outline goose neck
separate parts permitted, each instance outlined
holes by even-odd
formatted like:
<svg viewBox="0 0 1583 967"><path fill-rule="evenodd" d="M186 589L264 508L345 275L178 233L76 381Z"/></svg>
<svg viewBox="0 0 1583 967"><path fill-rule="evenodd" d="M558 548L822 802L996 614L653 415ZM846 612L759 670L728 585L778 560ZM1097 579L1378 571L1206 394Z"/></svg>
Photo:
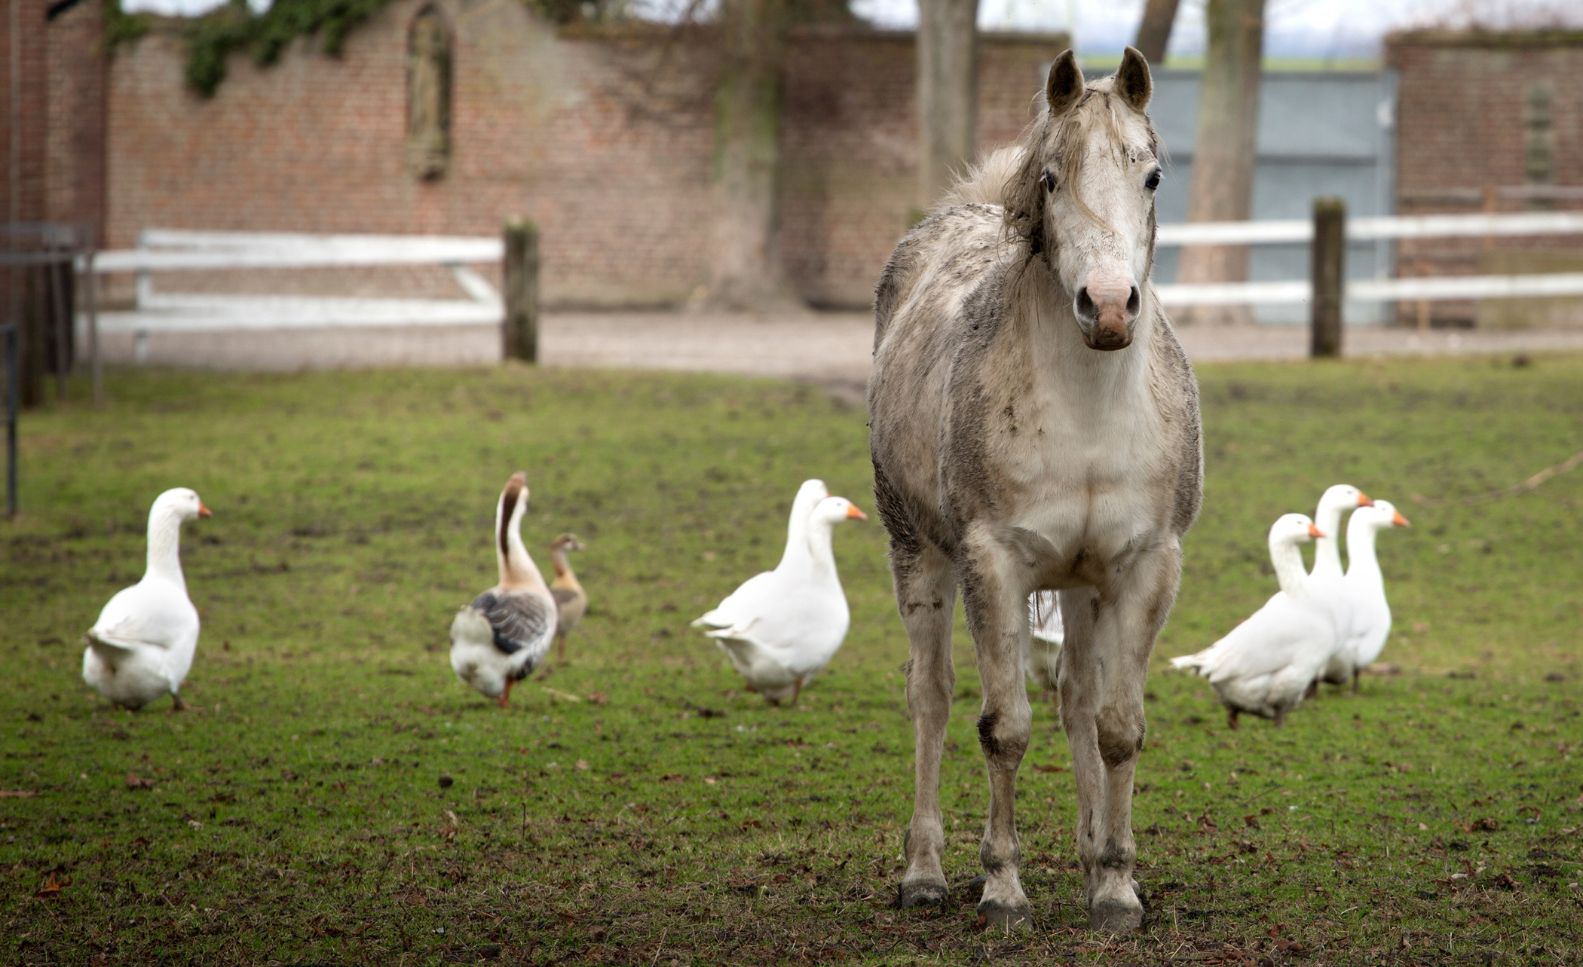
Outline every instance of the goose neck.
<svg viewBox="0 0 1583 967"><path fill-rule="evenodd" d="M1296 544L1288 540L1277 539L1270 542L1270 555L1280 589L1289 595L1298 596L1305 593L1308 577L1304 569L1301 552Z"/></svg>
<svg viewBox="0 0 1583 967"><path fill-rule="evenodd" d="M1356 515L1347 533L1348 551L1348 573L1360 573L1379 572L1376 554L1376 538L1377 530Z"/></svg>
<svg viewBox="0 0 1583 967"><path fill-rule="evenodd" d="M833 526L831 522L822 520L810 520L807 526L803 545L810 562L817 571L834 571L835 564L833 554Z"/></svg>
<svg viewBox="0 0 1583 967"><path fill-rule="evenodd" d="M794 512L788 523L787 540L782 557L776 569L782 570L800 561L804 560L809 552L809 522L807 512L799 516Z"/></svg>
<svg viewBox="0 0 1583 967"><path fill-rule="evenodd" d="M1342 573L1338 535L1342 509L1330 507L1322 507L1318 510L1315 525L1326 536L1315 539L1315 559L1313 574L1317 576L1334 576ZM1349 529L1349 543L1352 534Z"/></svg>
<svg viewBox="0 0 1583 967"><path fill-rule="evenodd" d="M522 513L519 505L517 510L501 522L497 544L500 581L501 585L526 584L544 586L543 578L527 552L520 530Z"/></svg>
<svg viewBox="0 0 1583 967"><path fill-rule="evenodd" d="M183 584L184 580L180 562L179 543L181 520L174 514L157 510L150 514L147 530L147 574L162 577Z"/></svg>

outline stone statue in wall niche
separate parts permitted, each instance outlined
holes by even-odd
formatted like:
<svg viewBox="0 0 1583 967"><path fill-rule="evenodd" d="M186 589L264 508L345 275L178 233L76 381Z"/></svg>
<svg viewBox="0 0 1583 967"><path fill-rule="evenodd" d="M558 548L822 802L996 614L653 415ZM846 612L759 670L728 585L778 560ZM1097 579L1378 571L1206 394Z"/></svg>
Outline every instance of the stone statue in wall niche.
<svg viewBox="0 0 1583 967"><path fill-rule="evenodd" d="M409 169L419 179L433 179L443 175L448 165L450 150L449 127L450 123L451 67L450 32L440 12L430 5L415 14L408 31L406 156Z"/></svg>

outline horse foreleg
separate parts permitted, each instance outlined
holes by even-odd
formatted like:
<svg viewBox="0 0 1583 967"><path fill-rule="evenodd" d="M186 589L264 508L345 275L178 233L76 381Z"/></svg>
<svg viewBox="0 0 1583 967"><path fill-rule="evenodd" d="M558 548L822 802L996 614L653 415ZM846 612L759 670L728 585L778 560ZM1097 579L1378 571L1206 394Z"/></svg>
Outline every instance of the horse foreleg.
<svg viewBox="0 0 1583 967"><path fill-rule="evenodd" d="M899 889L900 906L944 905L948 888L943 869L944 833L938 798L941 759L955 680L950 641L956 589L949 561L933 548L914 550L892 546L892 566L896 599L909 638L910 656L907 666L907 698L915 735L915 806L903 846L908 865Z"/></svg>
<svg viewBox="0 0 1583 967"><path fill-rule="evenodd" d="M1148 657L1176 593L1180 566L1180 549L1174 541L1139 559L1087 603L1093 620L1088 655L1075 655L1072 665L1063 665L1063 709L1068 701L1065 686L1069 669L1074 686L1081 684L1088 695L1079 717L1068 721L1080 799L1079 848L1085 872L1091 927L1125 932L1141 927L1143 911L1134 876L1136 852L1130 815L1137 757L1142 748L1145 729L1143 699ZM1081 744L1072 729L1081 728Z"/></svg>
<svg viewBox="0 0 1583 967"><path fill-rule="evenodd" d="M1065 636L1058 664L1058 688L1060 695L1060 713L1072 758L1072 770L1076 786L1078 814L1075 826L1075 835L1092 911L1094 871L1103 847L1103 817L1107 793L1106 768L1100 755L1097 736L1097 711L1102 689L1101 665L1096 654L1095 626L1099 605L1098 593L1091 589L1062 591L1061 599Z"/></svg>
<svg viewBox="0 0 1583 967"><path fill-rule="evenodd" d="M967 543L960 563L968 623L974 639L983 693L983 707L977 726L990 783L990 806L980 853L987 880L976 912L992 930L1031 927L1030 907L1020 882L1020 845L1015 826L1014 805L1017 772L1030 740L1031 711L1026 692L1024 661L1029 633L1026 589L1017 572L1019 565L1012 555L987 539L980 543Z"/></svg>

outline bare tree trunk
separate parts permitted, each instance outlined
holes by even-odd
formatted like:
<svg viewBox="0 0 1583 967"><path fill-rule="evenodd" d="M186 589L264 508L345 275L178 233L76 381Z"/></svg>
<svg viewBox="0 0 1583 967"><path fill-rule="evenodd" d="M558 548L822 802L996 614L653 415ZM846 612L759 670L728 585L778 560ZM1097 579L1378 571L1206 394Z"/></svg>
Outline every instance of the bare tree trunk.
<svg viewBox="0 0 1583 967"><path fill-rule="evenodd" d="M759 310L789 306L796 302L779 260L776 238L782 74L787 13L785 0L721 0L720 24L725 50L716 102L717 146L717 181L720 195L713 277L700 302L708 306L736 310Z"/></svg>
<svg viewBox="0 0 1583 967"><path fill-rule="evenodd" d="M1209 41L1201 85L1187 217L1189 222L1246 220L1251 215L1261 72L1264 0L1208 0L1206 11ZM1177 281L1187 283L1245 281L1248 274L1248 250L1246 246L1192 246L1183 250ZM1253 320L1247 307L1211 307L1183 315L1184 320L1242 322Z"/></svg>
<svg viewBox="0 0 1583 967"><path fill-rule="evenodd" d="M1147 0L1144 9L1134 45L1151 65L1163 64L1180 0Z"/></svg>
<svg viewBox="0 0 1583 967"><path fill-rule="evenodd" d="M916 56L918 114L920 142L919 183L920 208L929 209L973 156L976 97L976 16L979 0L919 0L919 20Z"/></svg>

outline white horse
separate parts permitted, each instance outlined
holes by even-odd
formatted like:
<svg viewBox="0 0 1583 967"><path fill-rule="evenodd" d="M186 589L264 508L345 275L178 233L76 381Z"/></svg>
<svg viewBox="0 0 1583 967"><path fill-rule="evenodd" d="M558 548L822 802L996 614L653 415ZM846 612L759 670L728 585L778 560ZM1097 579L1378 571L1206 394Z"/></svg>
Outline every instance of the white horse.
<svg viewBox="0 0 1583 967"><path fill-rule="evenodd" d="M990 808L980 854L987 877L977 912L993 927L1029 924L1013 810L1015 778L1030 737L1030 708L1022 671L1029 637L1028 594L1059 589L1066 638L1059 660L1060 706L1078 792L1077 835L1092 925L1108 930L1135 930L1142 922L1130 815L1134 768L1144 737L1143 693L1147 660L1179 586L1182 536L1197 516L1202 488L1197 389L1185 356L1150 286L1160 165L1156 136L1145 113L1153 85L1144 58L1129 48L1116 75L1087 85L1070 50L1054 61L1038 116L1015 147L998 152L896 248L876 289L876 354L868 396L876 498L890 537L895 594L911 645L907 688L916 741L915 805L905 844L908 867L899 888L902 906L945 902L944 836L938 800L939 769L954 680L949 640L955 593L961 587L984 690L978 730L989 774Z"/></svg>

